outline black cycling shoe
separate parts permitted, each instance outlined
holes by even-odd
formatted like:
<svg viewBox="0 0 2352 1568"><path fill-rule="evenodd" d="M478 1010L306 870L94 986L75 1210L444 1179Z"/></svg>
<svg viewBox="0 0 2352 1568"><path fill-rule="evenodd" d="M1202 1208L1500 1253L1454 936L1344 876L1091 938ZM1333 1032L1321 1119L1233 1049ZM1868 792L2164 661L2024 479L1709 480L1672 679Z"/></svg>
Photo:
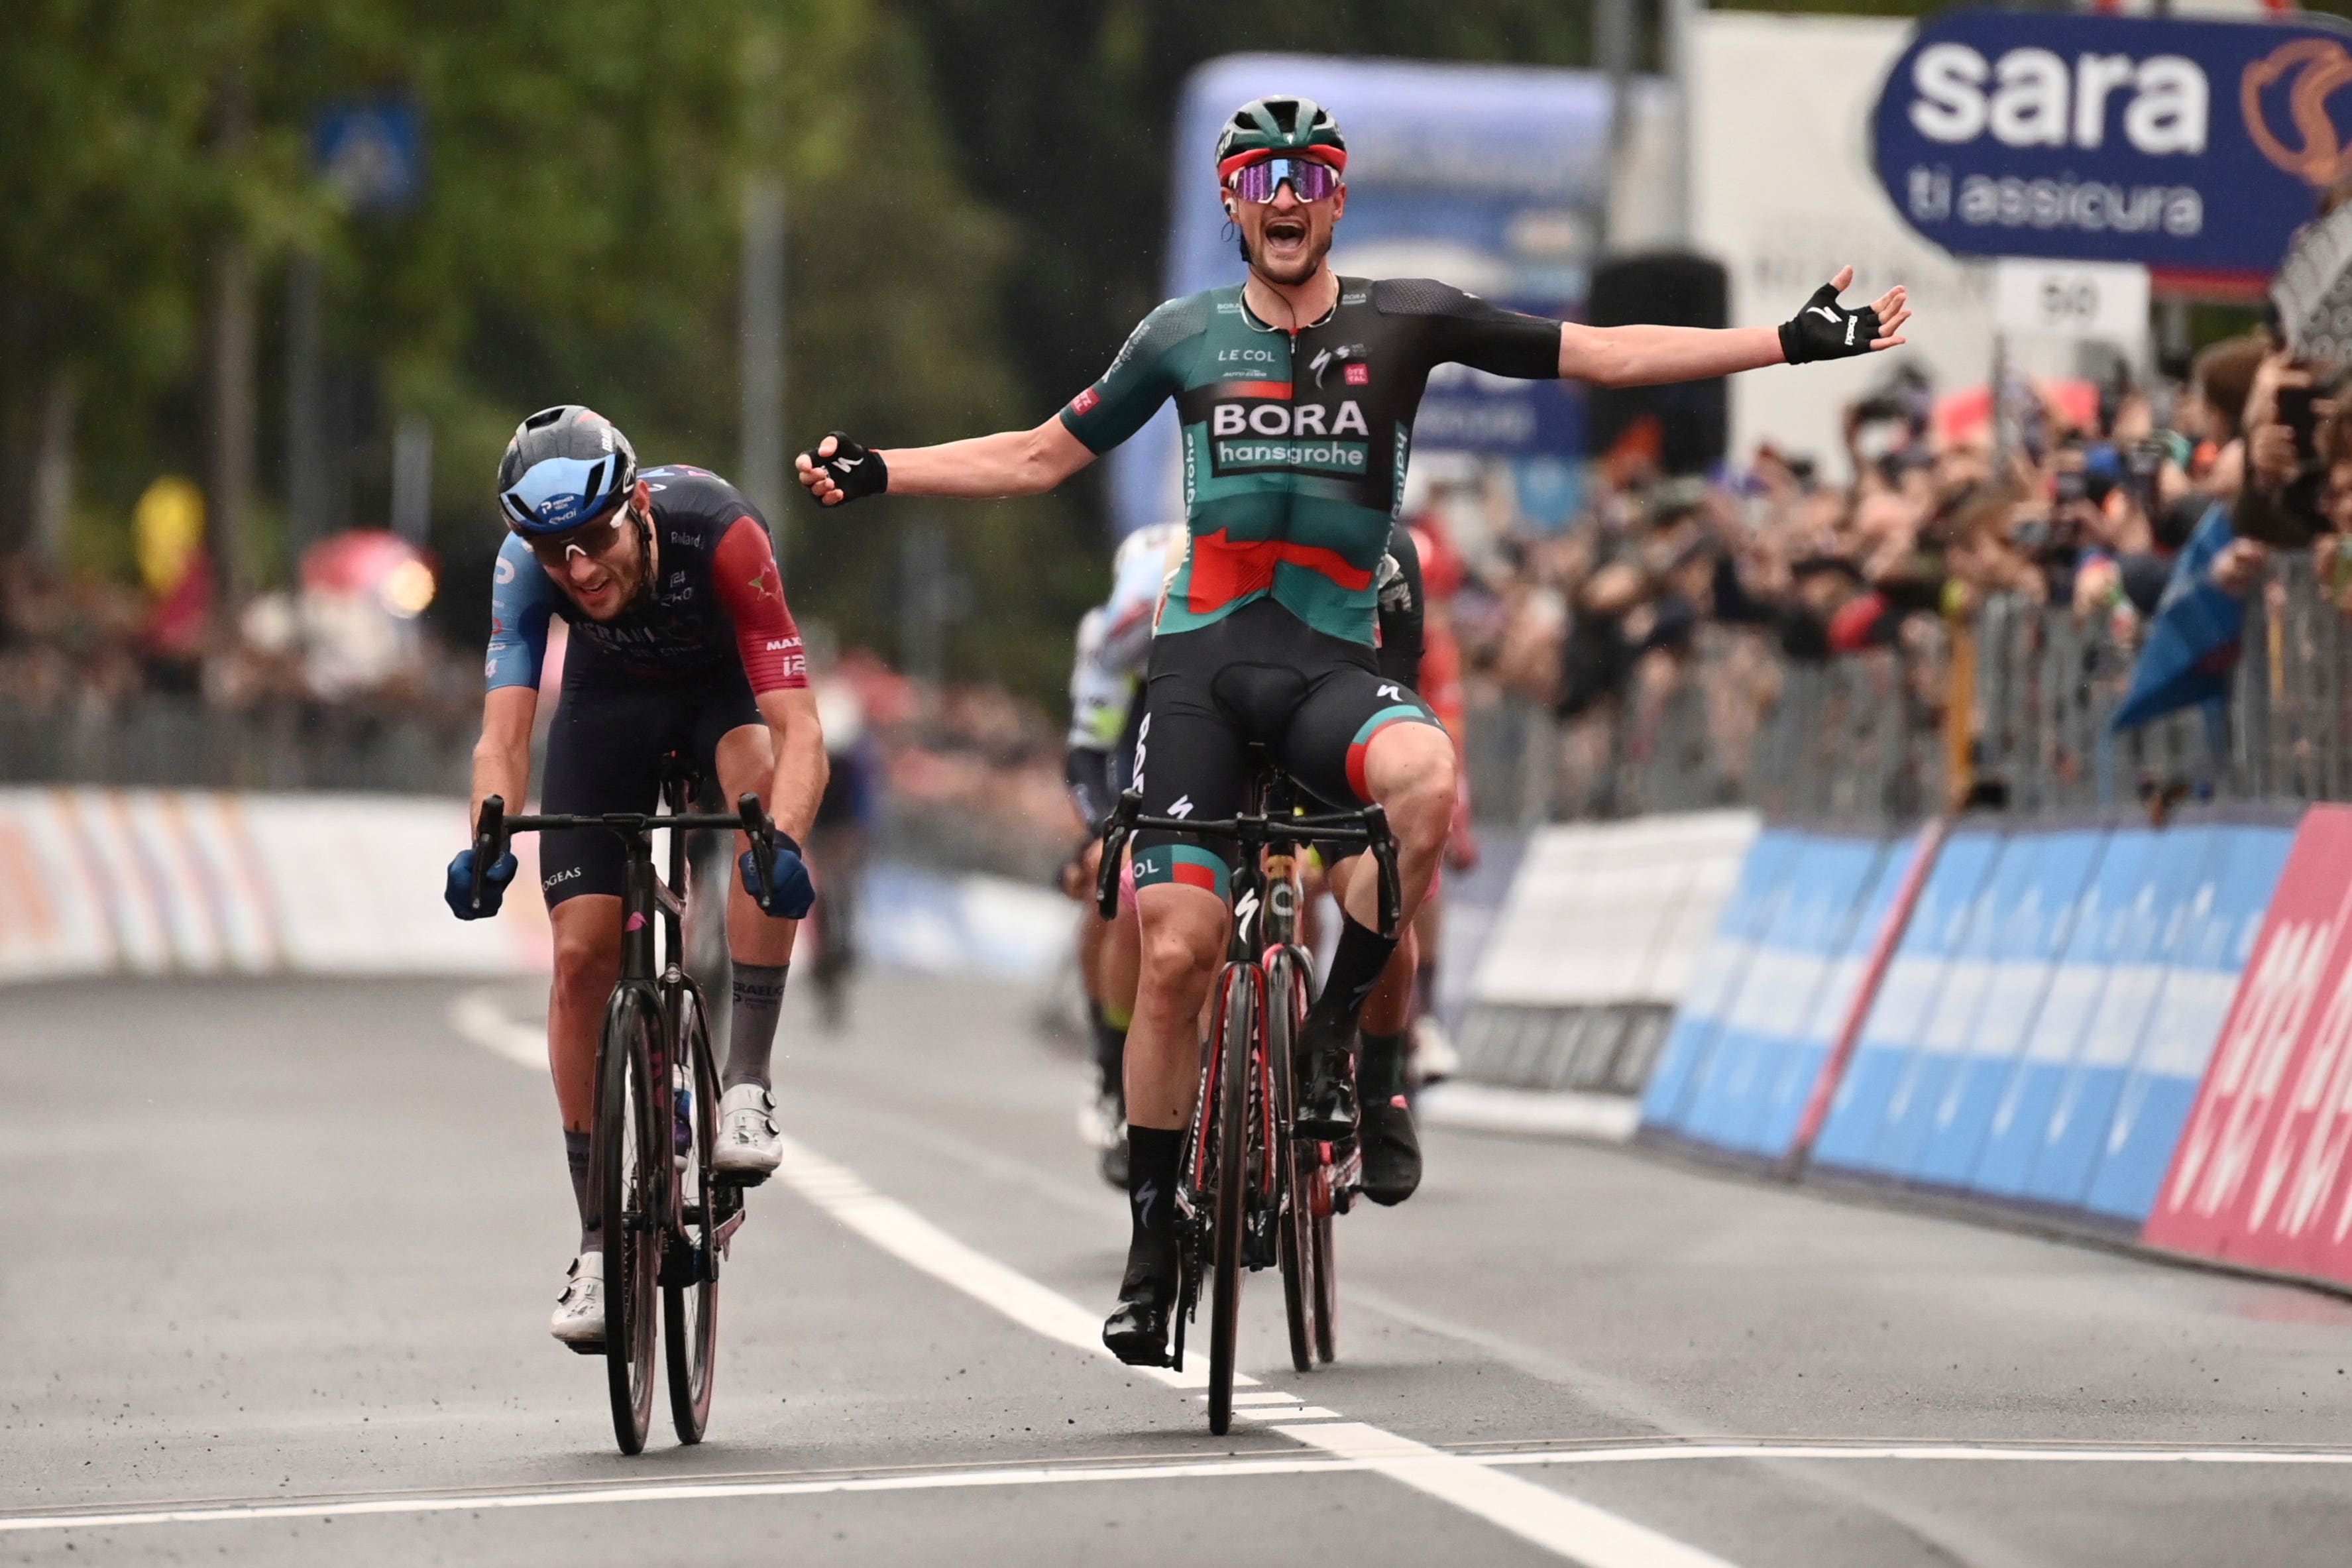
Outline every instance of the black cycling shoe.
<svg viewBox="0 0 2352 1568"><path fill-rule="evenodd" d="M1335 1040L1318 1039L1312 1021L1300 1052L1303 1086L1294 1131L1299 1137L1323 1142L1334 1142L1354 1135L1359 1121L1355 1082L1346 1068L1347 1037Z"/></svg>
<svg viewBox="0 0 2352 1568"><path fill-rule="evenodd" d="M1401 1204L1412 1194L1421 1181L1423 1163L1412 1115L1404 1097L1399 1094L1386 1103L1370 1102L1362 1108L1360 1142L1362 1159L1361 1190L1370 1201L1387 1207Z"/></svg>
<svg viewBox="0 0 2352 1568"><path fill-rule="evenodd" d="M1178 1293L1178 1272L1173 1242L1155 1237L1139 1237L1132 1243L1118 1307L1104 1324L1103 1342L1122 1363L1132 1365L1166 1366L1171 1363L1169 1348L1171 1313Z"/></svg>

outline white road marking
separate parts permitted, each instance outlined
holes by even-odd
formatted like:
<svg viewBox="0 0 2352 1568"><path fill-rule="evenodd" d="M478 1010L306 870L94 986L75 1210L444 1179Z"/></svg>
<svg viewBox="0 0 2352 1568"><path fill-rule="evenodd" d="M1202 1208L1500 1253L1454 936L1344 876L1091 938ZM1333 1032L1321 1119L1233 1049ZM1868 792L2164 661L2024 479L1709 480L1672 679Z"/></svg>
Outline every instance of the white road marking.
<svg viewBox="0 0 2352 1568"><path fill-rule="evenodd" d="M1236 1413L1317 1451L1318 1458L1256 1458L1150 1465L1079 1465L793 1481L755 1481L540 1491L512 1495L369 1500L358 1502L147 1510L117 1514L0 1517L0 1532L115 1525L747 1497L1255 1475L1372 1471L1412 1487L1591 1568L1733 1568L1726 1561L1551 1489L1500 1473L1504 1468L1744 1459L2352 1467L2352 1450L1914 1443L1687 1442L1554 1449L1451 1453L1303 1403L1296 1394L1252 1388L1256 1380L1237 1373ZM854 1173L786 1137L782 1177L817 1206L902 1261L975 1298L1045 1337L1108 1360L1094 1315L1068 1299L965 1245L903 1205L877 1193ZM533 1068L544 1066L539 1032L510 1022L487 990L462 995L452 1008L451 1026L497 1054ZM1583 1114L1547 1118L1507 1110L1478 1123L1505 1130L1610 1136L1614 1122L1578 1125ZM1192 1370L1126 1368L1177 1389L1204 1386L1205 1365Z"/></svg>
<svg viewBox="0 0 2352 1568"><path fill-rule="evenodd" d="M674 1501L1304 1474L1385 1473L1417 1461L1423 1447L1351 1423L1397 1447L1360 1457L1277 1455L1155 1463L1073 1464L928 1470L915 1473L792 1479L674 1482L638 1486L555 1487L514 1493L457 1493L127 1510L107 1512L0 1516L0 1534L366 1515L418 1514ZM1563 1467L1724 1460L1916 1461L2352 1467L2352 1450L2039 1447L2035 1446L1740 1442L1634 1445L1457 1455L1431 1449L1438 1458L1478 1468Z"/></svg>
<svg viewBox="0 0 2352 1568"><path fill-rule="evenodd" d="M1470 1513L1588 1568L1732 1568L1725 1560L1582 1501L1470 1459L1357 1422L1337 1419L1318 1425L1275 1425L1272 1429L1310 1448L1352 1461ZM836 1219L916 1268L968 1293L1042 1336L1108 1358L1097 1321L1087 1310L961 1242L904 1205L872 1190L854 1173L785 1136L778 1175ZM1166 1369L1136 1369L1174 1387L1199 1388L1206 1379L1205 1355L1181 1374ZM1236 1373L1236 1386L1255 1382Z"/></svg>
<svg viewBox="0 0 2352 1568"><path fill-rule="evenodd" d="M499 1002L496 989L479 986L459 994L450 1004L448 1021L453 1030L493 1053L518 1065L542 1071L548 1067L548 1048L544 1027L530 1027L514 1021Z"/></svg>
<svg viewBox="0 0 2352 1568"><path fill-rule="evenodd" d="M874 1191L859 1176L787 1136L779 1141L782 1157L777 1175L829 1215L905 1263L989 1305L1021 1326L1089 1354L1113 1360L1101 1340L1101 1319L1076 1303L961 1242L904 1205ZM1138 1367L1127 1370L1175 1388L1205 1388L1207 1374L1204 1345L1185 1370ZM1235 1387L1256 1386L1256 1379L1236 1373Z"/></svg>
<svg viewBox="0 0 2352 1568"><path fill-rule="evenodd" d="M1560 1451L1521 1450L1471 1456L1489 1464L1510 1467L1734 1459L1866 1460L1975 1462L2352 1467L2352 1450L2169 1447L2158 1446L2095 1447L1981 1444L1855 1444L1787 1442L1658 1444Z"/></svg>

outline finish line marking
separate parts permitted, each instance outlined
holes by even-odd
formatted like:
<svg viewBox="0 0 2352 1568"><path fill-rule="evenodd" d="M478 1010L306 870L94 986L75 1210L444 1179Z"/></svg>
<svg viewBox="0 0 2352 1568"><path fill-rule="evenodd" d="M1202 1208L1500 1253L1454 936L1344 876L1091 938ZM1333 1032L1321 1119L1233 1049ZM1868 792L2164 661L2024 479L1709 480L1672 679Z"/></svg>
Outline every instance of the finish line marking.
<svg viewBox="0 0 2352 1568"><path fill-rule="evenodd" d="M756 1480L557 1489L507 1494L466 1494L136 1510L102 1513L0 1516L0 1534L163 1525L476 1511L674 1501L1374 1471L1388 1473L1391 1461L1301 1455L1157 1463L1001 1468L800 1480ZM1478 1467L1569 1467L1667 1462L1761 1459L2214 1465L2352 1466L2352 1451L2166 1448L2061 1448L1990 1445L1867 1445L1754 1442L1706 1444L1663 1444L1462 1455L1440 1452L1441 1458Z"/></svg>
<svg viewBox="0 0 2352 1568"><path fill-rule="evenodd" d="M1331 1458L1307 1462L1322 1468L1335 1459L1382 1475L1458 1508L1587 1568L1734 1568L1727 1561L1585 1502L1472 1459L1359 1422L1333 1419L1290 1426L1276 1419L1268 1428ZM827 1214L915 1268L971 1295L1035 1333L1118 1364L1101 1342L1099 1322L1087 1310L951 1237L908 1207L874 1191L856 1173L785 1136L778 1175ZM1129 1368L1173 1387L1197 1390L1207 1381L1205 1364L1187 1370ZM1304 1404L1295 1395L1283 1394L1284 1410ZM1256 1381L1236 1373L1236 1388Z"/></svg>

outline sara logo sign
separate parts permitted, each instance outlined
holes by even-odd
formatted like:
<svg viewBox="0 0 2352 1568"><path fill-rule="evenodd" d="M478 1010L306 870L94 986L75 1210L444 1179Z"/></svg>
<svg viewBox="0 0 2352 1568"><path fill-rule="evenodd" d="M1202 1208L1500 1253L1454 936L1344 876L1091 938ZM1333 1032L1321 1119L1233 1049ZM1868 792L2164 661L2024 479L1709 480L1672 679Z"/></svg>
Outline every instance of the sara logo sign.
<svg viewBox="0 0 2352 1568"><path fill-rule="evenodd" d="M2317 195L2352 167L2352 34L2302 19L2292 24L1969 10L1928 19L1892 68L1873 117L1875 167L1894 205L1920 234L1957 254L2137 262L2170 268L2266 274L2279 263L2293 230L2315 215Z"/></svg>
<svg viewBox="0 0 2352 1568"><path fill-rule="evenodd" d="M2309 812L2299 832L2196 1104L2146 1231L2153 1245L2352 1282L2352 808L2323 806Z"/></svg>

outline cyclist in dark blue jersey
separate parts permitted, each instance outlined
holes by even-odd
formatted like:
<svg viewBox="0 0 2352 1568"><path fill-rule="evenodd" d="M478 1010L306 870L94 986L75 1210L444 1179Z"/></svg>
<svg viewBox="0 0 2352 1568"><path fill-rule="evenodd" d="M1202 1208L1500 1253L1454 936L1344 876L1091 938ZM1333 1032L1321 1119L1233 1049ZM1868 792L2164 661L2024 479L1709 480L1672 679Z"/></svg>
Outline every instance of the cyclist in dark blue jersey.
<svg viewBox="0 0 2352 1568"><path fill-rule="evenodd" d="M499 506L510 531L495 565L483 735L475 752L473 798L526 799L533 725L551 621L568 624L561 693L550 732L542 808L552 815L649 811L658 803L658 765L667 752L685 752L729 800L754 793L777 825L774 875L762 875L738 835L742 881L731 887L727 911L734 987L714 1168L748 1184L763 1179L780 1162L769 1062L795 931L814 894L799 847L808 835L828 773L821 725L765 521L730 484L704 470L677 465L637 471L633 449L608 420L567 405L535 414L519 428L499 468ZM549 1015L550 1055L583 1233L551 1330L573 1348L597 1349L604 1338L601 1233L590 1227L589 1142L599 1032L621 963L624 849L614 834L576 829L541 835L541 874L555 943ZM448 902L459 918L471 918L472 848L448 867ZM494 912L518 863L510 853L491 869L485 912Z"/></svg>

